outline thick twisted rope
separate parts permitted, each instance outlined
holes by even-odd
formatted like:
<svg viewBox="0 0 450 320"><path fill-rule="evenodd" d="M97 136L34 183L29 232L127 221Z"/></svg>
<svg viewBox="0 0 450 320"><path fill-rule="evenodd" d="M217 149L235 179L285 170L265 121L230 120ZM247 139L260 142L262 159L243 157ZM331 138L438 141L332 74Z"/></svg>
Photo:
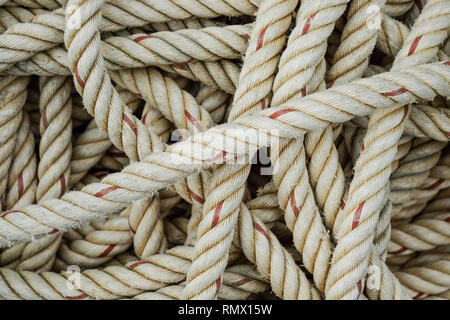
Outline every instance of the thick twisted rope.
<svg viewBox="0 0 450 320"><path fill-rule="evenodd" d="M48 78L40 78L41 93L40 100L41 122L40 156L40 160L38 168L38 175L39 181L36 192L37 201L44 199L59 198L66 190L70 175L70 160L72 151L71 138L72 134L71 113L71 102L70 97L72 86L70 78L62 77L52 77Z"/></svg>
<svg viewBox="0 0 450 320"><path fill-rule="evenodd" d="M21 77L2 77L0 80L0 92L3 98L0 109L1 115L1 122L0 151L0 194L2 198L2 210L5 206L5 194L12 157L17 137L17 133L22 119L22 108L25 102L27 93L26 89L29 79Z"/></svg>
<svg viewBox="0 0 450 320"><path fill-rule="evenodd" d="M154 291L167 285L182 282L192 258L192 248L180 246L170 250L165 254L154 255L145 261L136 260L132 257L125 260L122 266L109 266L102 270L90 269L83 271L80 275L80 288L71 288L67 286L67 281L71 281L69 272L56 273L50 272L45 272L39 275L35 273L25 271L18 273L8 269L1 269L0 291L3 298L12 299L66 299L70 300L91 299L115 299L123 297L131 297L146 291ZM234 273L226 277L226 284L237 287L252 288L252 283L245 285L249 281L261 286L261 278L253 274L254 279L251 278L251 272L245 270L239 273L240 267L236 266L230 270ZM246 279L246 283L238 284L241 279ZM15 286L20 283L20 287ZM267 285L263 285L264 290Z"/></svg>
<svg viewBox="0 0 450 320"><path fill-rule="evenodd" d="M36 171L37 167L35 151L34 139L30 127L30 123L28 115L25 113L23 116L21 125L18 131L12 164L9 170L8 185L8 192L6 198L6 209L11 209L34 203L36 197L37 177Z"/></svg>
<svg viewBox="0 0 450 320"><path fill-rule="evenodd" d="M106 212L117 212L133 199L138 199L149 193L165 187L199 169L208 167L224 157L229 152L241 157L266 144L257 145L255 140L232 145L233 150L228 149L222 142L214 141L214 137L233 140L241 135L230 128L247 130L256 133L258 130L267 136L267 129L278 130L278 136L282 138L290 138L303 135L307 131L326 126L331 122L344 122L356 116L364 116L372 113L378 107L386 108L394 105L411 103L417 99L431 99L437 94L444 96L450 96L450 88L447 80L450 76L450 67L443 63L436 63L414 67L407 70L390 72L355 81L347 85L333 87L324 92L319 92L272 109L260 111L255 115L238 119L235 123L216 127L168 147L165 152L155 152L146 157L145 161L131 164L119 173L113 174L103 179L101 184L91 184L80 191L67 193L58 200L50 200L42 202L66 218L47 220L48 225L41 224L40 212L46 212L52 217L51 211L41 206L26 207L18 211L2 213L1 223L3 243L7 240L27 240L33 235L44 234L58 227L65 229L76 226L79 222L92 220L96 217L104 216ZM387 97L381 93L395 91L400 87L404 87L406 91L402 94L394 97ZM358 98L362 91L370 98L361 103ZM416 80L411 84L405 82L404 78ZM65 199L72 201L78 206L69 205ZM165 168L162 173L157 173L157 168ZM314 100L315 109L308 108ZM27 218L25 212L37 218ZM188 159L191 163L188 167L184 164ZM14 227L13 223L22 229Z"/></svg>
<svg viewBox="0 0 450 320"><path fill-rule="evenodd" d="M331 253L331 242L318 209L315 204L313 192L309 184L309 179L306 167L306 159L302 138L297 138L285 143L280 146L281 152L278 158L272 155L272 160L276 169L273 178L279 190L279 203L284 212L287 226L293 232L294 244L303 257L303 262L307 270L313 274L316 285L322 291L324 290ZM324 87L323 78L325 61L323 57L327 38L330 34L336 20L340 17L345 8L345 1L329 2L320 2L320 7L313 2L304 1L300 7L296 25L289 38L287 49L283 52L280 63L280 70L275 79L272 105L276 106L297 96L304 96L309 92L313 92ZM311 61L305 58L313 55Z"/></svg>
<svg viewBox="0 0 450 320"><path fill-rule="evenodd" d="M153 65L175 64L176 67L181 64L197 61L214 61L225 58L230 59L240 58L239 54L245 51L250 27L249 25L232 25L223 27L211 27L197 30L193 29L185 30L156 32L151 34L135 34L124 37L111 37L102 42L102 50L110 66L131 67ZM4 58L0 60L0 71L5 71L18 62L28 60L40 52L49 50L63 43L64 17L63 12L57 11L58 14L47 14L35 16L30 23L20 23L14 25L0 35L0 52Z"/></svg>
<svg viewBox="0 0 450 320"><path fill-rule="evenodd" d="M203 217L198 229L198 238L195 248L195 257L187 276L187 284L183 294L186 299L200 299L213 298L218 290L233 236L233 230L239 214L239 206L242 200L245 187L245 181L249 175L250 164L229 166L225 165L218 166L213 172L210 188L211 192L206 196L203 212ZM298 1L264 1L259 8L257 18L250 39L249 45L240 75L239 84L236 90L229 116L229 121L246 114L250 114L257 108L264 108L264 104L268 103L267 95L270 91L273 79L273 75L284 40L283 34L289 26L291 18L290 16Z"/></svg>

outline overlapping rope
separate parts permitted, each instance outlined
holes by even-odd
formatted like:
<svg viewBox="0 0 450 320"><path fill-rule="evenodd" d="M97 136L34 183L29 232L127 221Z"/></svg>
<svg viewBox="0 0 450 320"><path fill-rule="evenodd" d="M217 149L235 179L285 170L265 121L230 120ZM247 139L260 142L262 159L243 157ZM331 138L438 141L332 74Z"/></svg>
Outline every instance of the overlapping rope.
<svg viewBox="0 0 450 320"><path fill-rule="evenodd" d="M450 242L450 156L447 144L450 137L450 63L447 46L450 23L450 0L407 1L403 0L178 0L163 1L45 0L0 0L0 297L6 299L260 299L275 295L283 299L447 299L450 288L449 250Z"/></svg>

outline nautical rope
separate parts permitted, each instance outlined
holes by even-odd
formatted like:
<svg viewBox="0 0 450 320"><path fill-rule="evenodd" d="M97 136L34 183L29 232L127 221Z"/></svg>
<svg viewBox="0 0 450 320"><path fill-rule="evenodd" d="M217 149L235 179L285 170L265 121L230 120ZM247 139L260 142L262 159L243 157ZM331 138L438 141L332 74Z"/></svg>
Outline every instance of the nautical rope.
<svg viewBox="0 0 450 320"><path fill-rule="evenodd" d="M110 37L102 41L102 53L110 66L133 67L140 66L173 64L177 65L197 61L215 61L221 59L236 59L240 57L240 53L245 52L251 25L232 25L221 27L209 27L201 29L184 29L173 32L169 31L163 31L150 34L135 34L124 37ZM5 71L18 62L28 60L40 52L45 52L63 43L64 15L60 14L47 14L35 16L30 23L19 23L12 26L0 35L0 53L7 59L0 59L1 66L0 71ZM32 35L27 31L35 30Z"/></svg>
<svg viewBox="0 0 450 320"><path fill-rule="evenodd" d="M0 0L0 299L343 299L380 300L403 299L437 300L450 299L450 151L447 145L450 138L450 40L450 0L441 0L131 0Z"/></svg>
<svg viewBox="0 0 450 320"><path fill-rule="evenodd" d="M373 235L373 231L378 219L380 209L385 206L385 186L390 174L390 165L396 153L396 145L402 134L404 125L403 119L408 115L409 105L374 112L369 123L369 127L364 140L364 149L355 165L355 174L349 190L349 201L345 206L343 214L345 220L340 227L339 241L334 252L332 265L330 269L329 298L357 297L361 292L362 286L361 282L368 268L368 254L370 250L370 241ZM424 34L428 19L440 19L440 13L449 9L441 8L442 4L434 1L429 1L416 22L402 48L396 56L393 68L398 68L415 65L417 61L429 61L437 52L439 43L446 37L446 32L439 31L442 26L446 26L450 21L437 24L433 23L435 32ZM416 51L418 38L423 41L422 45L431 46L432 50ZM348 263L347 268L352 271L347 273L337 266ZM377 187L366 188L368 183ZM356 256L363 258L352 258ZM345 283L344 287L341 283Z"/></svg>
<svg viewBox="0 0 450 320"><path fill-rule="evenodd" d="M198 239L195 246L195 257L187 275L187 284L182 295L187 299L209 299L214 298L220 286L222 273L225 268L236 222L239 215L239 206L243 198L245 184L250 168L249 164L242 165L221 165L214 169L210 186L211 192L206 196L203 212L203 217L197 232ZM264 1L259 8L240 75L239 82L234 97L228 120L231 121L245 114L250 114L259 108L264 109L264 104L268 103L268 95L272 86L273 76L284 40L283 35L290 25L291 15L297 4L297 0L287 0L285 1Z"/></svg>
<svg viewBox="0 0 450 320"><path fill-rule="evenodd" d="M0 95L3 96L0 107L1 122L0 149L0 194L2 198L2 210L6 209L5 200L5 193L8 181L9 170L11 163L17 137L17 133L22 120L22 108L25 102L27 93L26 88L30 78L8 76L8 77L0 77Z"/></svg>
<svg viewBox="0 0 450 320"><path fill-rule="evenodd" d="M43 235L57 227L64 229L75 226L80 223L115 212L125 207L131 200L143 197L143 193L154 192L190 174L198 169L209 167L214 164L212 160L219 155L223 158L230 150L212 138L217 137L234 140L237 129L263 132L268 129L278 130L279 138L289 138L302 135L309 130L327 126L331 122L345 122L356 116L364 116L373 113L377 107L386 108L401 104L411 103L417 99L432 99L435 95L450 96L450 87L447 80L450 76L450 67L443 63L435 63L398 71L394 71L355 81L347 85L336 86L323 92L318 92L271 109L261 111L251 116L243 117L230 124L215 127L166 148L165 152L154 152L147 156L144 161L131 164L120 172L104 177L101 183L89 185L79 191L66 193L60 200L47 200L42 202L47 205L54 204L50 206L69 220L48 220L49 225L43 225L36 215L44 211L52 215L49 210L41 206L29 206L13 212L3 212L1 223L3 228L2 243L6 244L8 238L13 241L30 239L31 235ZM241 157L255 151L259 146L249 142L232 146L234 154ZM396 91L400 87L405 88L403 93L393 97L387 97L381 93ZM366 101L359 101L358 96L363 91L367 96ZM163 175L156 173L163 163L165 168ZM36 216L36 219L16 219L26 217L25 212L29 215ZM135 178L120 181L121 177L128 177L132 172ZM69 199L77 204L77 209L64 200ZM183 163L189 159L191 163L187 168ZM64 206L58 209L52 207L57 204ZM404 79L415 80L411 85ZM315 109L308 108L314 101ZM139 179L139 184L133 183L133 179ZM12 226L12 220L17 227ZM338 103L339 100L347 103Z"/></svg>

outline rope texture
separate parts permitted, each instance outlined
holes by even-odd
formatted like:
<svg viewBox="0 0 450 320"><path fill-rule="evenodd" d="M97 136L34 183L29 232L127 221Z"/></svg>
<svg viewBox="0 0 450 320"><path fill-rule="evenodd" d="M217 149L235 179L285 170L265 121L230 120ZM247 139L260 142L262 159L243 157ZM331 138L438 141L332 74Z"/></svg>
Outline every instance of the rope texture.
<svg viewBox="0 0 450 320"><path fill-rule="evenodd" d="M450 299L450 154L447 144L450 138L450 69L448 31L450 27L450 0L371 0L167 0L3 0L0 4L0 297L4 299L267 299L276 296L282 299Z"/></svg>

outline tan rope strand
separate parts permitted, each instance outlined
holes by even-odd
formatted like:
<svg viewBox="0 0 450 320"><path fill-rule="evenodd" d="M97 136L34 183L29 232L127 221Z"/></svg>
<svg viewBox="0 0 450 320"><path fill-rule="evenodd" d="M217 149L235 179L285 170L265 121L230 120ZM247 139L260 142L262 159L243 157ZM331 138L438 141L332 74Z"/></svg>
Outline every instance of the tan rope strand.
<svg viewBox="0 0 450 320"><path fill-rule="evenodd" d="M327 231L323 223L318 209L315 204L306 167L306 159L303 144L303 139L297 138L281 145L279 158L272 156L275 168L273 179L278 188L280 206L284 210L287 227L293 232L294 244L303 257L303 262L307 270L313 274L316 285L323 292L331 254L331 242ZM345 1L321 3L321 8L313 2L304 1L300 7L296 25L289 38L288 45L281 58L279 72L275 79L274 88L273 107L296 96L303 96L320 88L325 70L318 65L325 64L323 56L327 38L331 32L334 25L332 19L337 20L345 10ZM306 61L305 57L309 55L311 50L317 56L310 65L300 66L296 61ZM283 76L288 78L283 84ZM309 41L314 38L316 42ZM309 47L303 49L302 45ZM314 71L314 76L309 74Z"/></svg>
<svg viewBox="0 0 450 320"><path fill-rule="evenodd" d="M1 125L2 133L0 137L0 196L2 199L2 210L5 209L6 194L5 193L8 182L9 169L11 164L13 151L14 151L17 134L22 118L22 108L25 102L27 93L26 88L30 78L18 77L0 77L0 92L3 97L0 109L2 117Z"/></svg>

